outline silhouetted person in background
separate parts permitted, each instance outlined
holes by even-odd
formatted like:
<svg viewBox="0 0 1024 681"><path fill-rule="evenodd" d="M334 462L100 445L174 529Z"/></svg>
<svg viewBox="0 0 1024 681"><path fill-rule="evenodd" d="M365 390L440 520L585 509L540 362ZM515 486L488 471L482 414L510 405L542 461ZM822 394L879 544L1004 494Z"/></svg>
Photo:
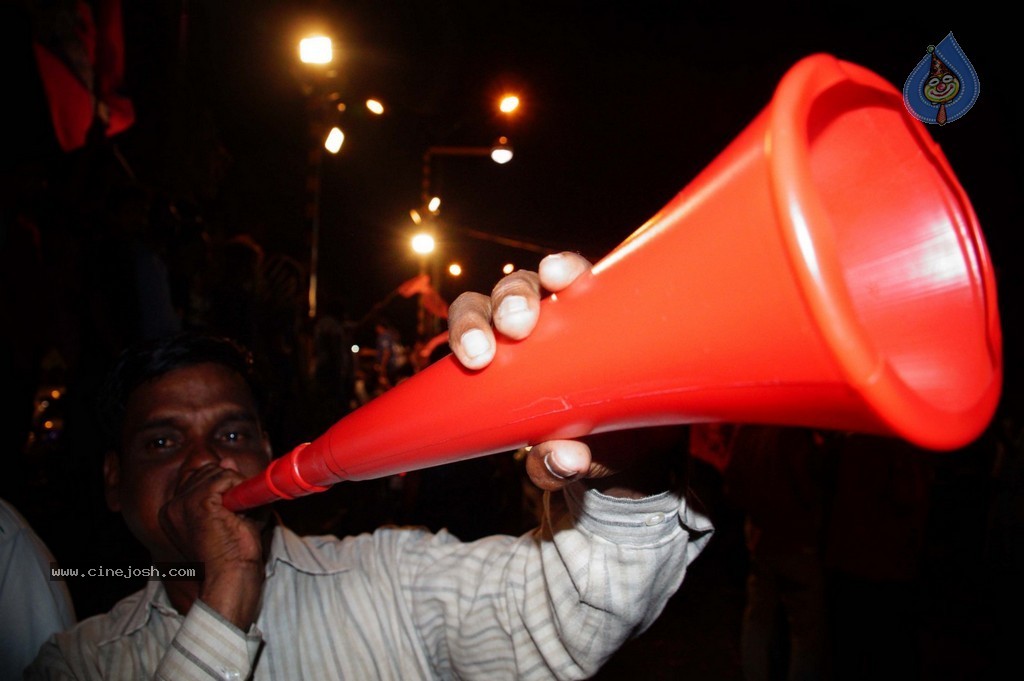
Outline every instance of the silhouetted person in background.
<svg viewBox="0 0 1024 681"><path fill-rule="evenodd" d="M318 316L313 326L312 377L312 392L317 430L325 429L353 408L356 359L352 348L354 341L351 322L345 314L344 306L337 302L325 301L321 304Z"/></svg>
<svg viewBox="0 0 1024 681"><path fill-rule="evenodd" d="M931 473L929 457L938 456L895 438L850 434L839 440L835 494L830 508L825 555L828 579L830 628L836 681L875 679L911 680L921 678L922 590L919 580L928 516Z"/></svg>
<svg viewBox="0 0 1024 681"><path fill-rule="evenodd" d="M822 449L823 438L811 429L745 425L737 428L730 443L731 453L725 475L725 494L745 515L745 533L749 559L746 606L742 619L741 642L742 668L746 681L818 681L828 678L828 650L823 538L828 490L828 461Z"/></svg>
<svg viewBox="0 0 1024 681"><path fill-rule="evenodd" d="M53 634L66 629L76 623L75 609L66 582L51 578L51 566L56 562L48 547L18 510L5 499L0 498L0 613L0 680L4 681L21 679L23 670L33 661L41 645Z"/></svg>
<svg viewBox="0 0 1024 681"><path fill-rule="evenodd" d="M397 384L407 363L406 349L403 344L401 336L397 328L386 317L378 317L375 322L375 348L376 352L375 367L377 375L378 384L382 390L386 390Z"/></svg>
<svg viewBox="0 0 1024 681"><path fill-rule="evenodd" d="M263 263L265 256L263 247L248 234L240 234L214 246L213 257L215 268L210 294L210 304L206 330L211 333L221 334L236 339L246 347L255 348L259 329L258 310L262 284Z"/></svg>
<svg viewBox="0 0 1024 681"><path fill-rule="evenodd" d="M261 263L255 318L257 332L252 349L260 363L269 368L267 378L271 404L268 425L275 451L285 451L320 434L315 428L311 373L313 339L307 301L307 275L304 266L290 256L276 253L267 256Z"/></svg>
<svg viewBox="0 0 1024 681"><path fill-rule="evenodd" d="M0 324L3 328L0 338L0 376L5 414L0 427L0 460L6 471L0 489L0 496L13 497L22 481L35 475L26 459L26 442L33 425L36 395L42 376L41 362L53 339L49 310L53 301L53 283L47 280L44 268L41 238L40 213L45 196L45 183L37 168L26 165L0 176Z"/></svg>

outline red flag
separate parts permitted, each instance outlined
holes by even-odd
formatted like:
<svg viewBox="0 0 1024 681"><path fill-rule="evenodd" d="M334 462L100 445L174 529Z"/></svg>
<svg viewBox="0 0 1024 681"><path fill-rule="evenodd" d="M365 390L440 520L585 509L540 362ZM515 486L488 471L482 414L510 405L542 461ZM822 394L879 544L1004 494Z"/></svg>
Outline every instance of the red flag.
<svg viewBox="0 0 1024 681"><path fill-rule="evenodd" d="M121 6L121 0L95 0L95 7L84 0L69 0L58 3L38 3L34 21L35 29L33 47L39 72L49 105L54 129L61 148L70 151L85 145L91 128L99 121L107 138L122 132L134 123L134 110L131 101L121 93L124 75L124 45Z"/></svg>
<svg viewBox="0 0 1024 681"><path fill-rule="evenodd" d="M426 274L420 274L398 285L397 293L403 297L408 298L418 294L421 296L421 304L433 316L444 319L448 319L448 304L430 284L430 277Z"/></svg>
<svg viewBox="0 0 1024 681"><path fill-rule="evenodd" d="M97 43L98 47L96 61L97 85L97 94L100 104L100 115L106 125L105 133L109 137L116 135L130 127L135 121L134 107L130 99L124 94L125 58L125 49L121 0L104 0L98 4L97 15Z"/></svg>
<svg viewBox="0 0 1024 681"><path fill-rule="evenodd" d="M397 288L397 292L403 297L408 298L425 291L429 289L429 276L426 274L420 274L404 282Z"/></svg>

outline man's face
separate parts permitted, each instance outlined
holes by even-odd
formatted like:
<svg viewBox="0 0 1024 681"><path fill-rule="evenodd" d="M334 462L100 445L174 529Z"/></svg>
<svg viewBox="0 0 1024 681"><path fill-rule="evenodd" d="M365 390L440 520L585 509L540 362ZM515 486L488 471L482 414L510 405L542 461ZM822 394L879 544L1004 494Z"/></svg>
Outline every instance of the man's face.
<svg viewBox="0 0 1024 681"><path fill-rule="evenodd" d="M260 424L254 399L244 379L220 364L206 363L172 371L136 389L129 398L122 435L122 454L108 453L104 467L107 503L112 510L121 512L132 532L150 552L155 560L180 560L181 556L166 536L159 523L159 512L198 468L213 463L251 477L261 472L269 463L271 456L270 444Z"/></svg>

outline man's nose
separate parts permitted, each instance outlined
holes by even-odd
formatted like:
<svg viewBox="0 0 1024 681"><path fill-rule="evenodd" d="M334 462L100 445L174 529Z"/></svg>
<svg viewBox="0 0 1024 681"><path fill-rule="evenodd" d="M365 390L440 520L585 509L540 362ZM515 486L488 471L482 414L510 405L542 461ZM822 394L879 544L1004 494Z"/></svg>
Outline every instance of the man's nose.
<svg viewBox="0 0 1024 681"><path fill-rule="evenodd" d="M222 457L217 448L206 443L196 443L190 447L186 453L185 459L182 464L183 471L189 471L197 469L209 464L220 464Z"/></svg>
<svg viewBox="0 0 1024 681"><path fill-rule="evenodd" d="M188 451L182 466L182 472L189 472L210 464L216 465L222 468L236 471L240 469L234 453L222 450L214 445L204 443L192 446Z"/></svg>

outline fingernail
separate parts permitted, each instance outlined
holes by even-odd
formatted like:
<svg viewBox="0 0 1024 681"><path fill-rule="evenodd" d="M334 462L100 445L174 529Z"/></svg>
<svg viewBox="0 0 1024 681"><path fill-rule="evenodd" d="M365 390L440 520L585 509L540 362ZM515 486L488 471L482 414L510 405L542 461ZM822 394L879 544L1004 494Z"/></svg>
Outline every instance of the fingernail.
<svg viewBox="0 0 1024 681"><path fill-rule="evenodd" d="M561 461L557 452L550 452L545 455L543 461L545 466L549 473L554 477L563 480L567 480L572 479L578 476L578 472L574 471L569 467L565 465L565 462Z"/></svg>
<svg viewBox="0 0 1024 681"><path fill-rule="evenodd" d="M472 358L476 358L486 353L489 348L489 342L484 332L478 329L472 329L463 334L460 339L463 350Z"/></svg>
<svg viewBox="0 0 1024 681"><path fill-rule="evenodd" d="M544 260L545 268L550 270L552 268L559 268L559 270L564 269L565 265L564 261L565 259L563 255L558 253L545 256Z"/></svg>
<svg viewBox="0 0 1024 681"><path fill-rule="evenodd" d="M502 302L497 313L503 317L507 317L515 315L522 312L528 311L528 304L526 298L522 296L507 296Z"/></svg>

